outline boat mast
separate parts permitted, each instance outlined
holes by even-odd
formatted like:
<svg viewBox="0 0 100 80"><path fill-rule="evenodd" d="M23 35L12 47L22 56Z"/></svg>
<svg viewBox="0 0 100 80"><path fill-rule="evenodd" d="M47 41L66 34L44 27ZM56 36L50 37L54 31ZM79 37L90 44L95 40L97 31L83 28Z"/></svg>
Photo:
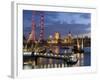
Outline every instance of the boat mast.
<svg viewBox="0 0 100 80"><path fill-rule="evenodd" d="M81 49L83 49L84 46L83 41L83 34L82 37Z"/></svg>
<svg viewBox="0 0 100 80"><path fill-rule="evenodd" d="M78 34L77 36L77 48L79 51L80 47L78 38Z"/></svg>

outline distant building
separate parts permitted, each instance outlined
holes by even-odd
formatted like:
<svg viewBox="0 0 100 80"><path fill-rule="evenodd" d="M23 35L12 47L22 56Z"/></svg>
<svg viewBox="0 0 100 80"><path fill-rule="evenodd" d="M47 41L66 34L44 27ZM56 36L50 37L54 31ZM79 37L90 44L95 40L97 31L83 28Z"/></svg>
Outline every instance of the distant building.
<svg viewBox="0 0 100 80"><path fill-rule="evenodd" d="M69 31L67 38L67 42L68 44L72 44L72 39L73 41L72 36L71 31L70 33Z"/></svg>
<svg viewBox="0 0 100 80"><path fill-rule="evenodd" d="M54 35L54 39L59 40L60 38L60 33L59 32L55 32Z"/></svg>
<svg viewBox="0 0 100 80"><path fill-rule="evenodd" d="M61 38L60 33L59 32L55 32L54 35L53 39L53 43L59 43L59 41Z"/></svg>
<svg viewBox="0 0 100 80"><path fill-rule="evenodd" d="M48 43L52 43L53 37L52 35L49 35L47 42Z"/></svg>
<svg viewBox="0 0 100 80"><path fill-rule="evenodd" d="M65 44L71 45L73 42L73 38L71 32L69 32L67 36L63 39L62 43L67 43Z"/></svg>
<svg viewBox="0 0 100 80"><path fill-rule="evenodd" d="M53 37L51 34L48 38L48 41L46 42L50 43L57 44L61 38L61 37L59 32L55 32Z"/></svg>

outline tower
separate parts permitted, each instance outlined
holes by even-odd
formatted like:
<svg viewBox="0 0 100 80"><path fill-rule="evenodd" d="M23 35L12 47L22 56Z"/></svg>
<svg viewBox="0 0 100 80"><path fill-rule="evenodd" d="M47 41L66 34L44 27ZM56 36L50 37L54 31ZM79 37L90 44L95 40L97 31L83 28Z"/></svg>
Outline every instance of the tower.
<svg viewBox="0 0 100 80"><path fill-rule="evenodd" d="M82 38L81 48L82 50L84 46L83 39L83 35Z"/></svg>
<svg viewBox="0 0 100 80"><path fill-rule="evenodd" d="M69 32L67 37L67 41L70 46L72 43L72 36L71 32Z"/></svg>
<svg viewBox="0 0 100 80"><path fill-rule="evenodd" d="M77 48L79 51L80 47L79 40L78 39L78 35L77 38Z"/></svg>
<svg viewBox="0 0 100 80"><path fill-rule="evenodd" d="M34 43L36 39L35 32L35 28L36 24L35 26L34 16L34 12L32 12L32 29L30 35L29 33L28 43Z"/></svg>
<svg viewBox="0 0 100 80"><path fill-rule="evenodd" d="M58 44L60 41L60 33L59 32L55 32L54 35L54 43Z"/></svg>
<svg viewBox="0 0 100 80"><path fill-rule="evenodd" d="M54 39L59 40L60 38L60 33L59 32L55 32L54 35Z"/></svg>
<svg viewBox="0 0 100 80"><path fill-rule="evenodd" d="M40 17L40 33L39 40L40 42L44 40L44 14L45 13L41 12Z"/></svg>

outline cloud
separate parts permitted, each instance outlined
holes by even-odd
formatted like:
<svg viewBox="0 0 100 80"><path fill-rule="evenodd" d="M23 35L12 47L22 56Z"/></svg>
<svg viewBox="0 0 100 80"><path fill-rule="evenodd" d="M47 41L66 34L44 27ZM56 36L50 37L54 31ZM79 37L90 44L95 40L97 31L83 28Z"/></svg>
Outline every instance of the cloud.
<svg viewBox="0 0 100 80"><path fill-rule="evenodd" d="M90 26L89 25L81 24L70 24L62 23L64 24L57 23L53 23L55 24L49 25L49 26L45 28L46 37L49 35L53 35L55 31L56 32L62 33L61 34L62 36L66 36L70 30L72 33L72 34L76 35L77 34L83 34L91 32L90 31Z"/></svg>
<svg viewBox="0 0 100 80"><path fill-rule="evenodd" d="M85 34L90 33L91 25L90 14L85 13L81 13L67 12L69 13L65 12L67 13L63 12L52 12L47 11L42 14L44 14L44 18L45 32L44 30L45 34L45 38L46 38L50 35L53 35L55 31L56 32L60 32L62 36L66 36L70 30L73 34L77 35L76 34L78 33L81 34ZM23 20L24 20L23 26L24 24L24 32L27 33L31 32L32 15L32 11L29 11L25 10L24 13L23 18L24 16ZM40 32L40 15L41 11L35 11L34 18L36 25L36 35L38 39Z"/></svg>
<svg viewBox="0 0 100 80"><path fill-rule="evenodd" d="M80 17L86 19L90 19L91 18L91 14L89 13L84 13L86 14L81 14Z"/></svg>

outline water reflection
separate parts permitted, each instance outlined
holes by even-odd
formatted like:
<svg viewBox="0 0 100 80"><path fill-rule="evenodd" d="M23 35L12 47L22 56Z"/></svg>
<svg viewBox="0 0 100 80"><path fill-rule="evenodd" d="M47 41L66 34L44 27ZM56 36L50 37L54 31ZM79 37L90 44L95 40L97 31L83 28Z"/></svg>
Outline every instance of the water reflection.
<svg viewBox="0 0 100 80"><path fill-rule="evenodd" d="M53 54L52 53L53 56L57 55L61 54L59 55L64 55L73 54L74 58L72 58L74 62L75 58L74 60L75 56L78 60L76 64L74 65L70 65L66 64L63 60L59 59L44 58L38 58L37 62L37 66L36 63L33 59L32 64L28 65L30 64L24 65L24 69L30 69L34 68L32 69L39 68L55 68L60 67L58 68L63 67L67 67L82 66L90 66L90 53L88 52L87 54L86 52L82 53L73 53L72 48L71 46L67 48L64 48L66 49L59 47L61 46L53 46L51 49L51 50ZM47 55L51 55L49 54L47 53Z"/></svg>
<svg viewBox="0 0 100 80"><path fill-rule="evenodd" d="M78 59L78 61L76 65L77 66L84 66L84 53L77 53L76 55Z"/></svg>

